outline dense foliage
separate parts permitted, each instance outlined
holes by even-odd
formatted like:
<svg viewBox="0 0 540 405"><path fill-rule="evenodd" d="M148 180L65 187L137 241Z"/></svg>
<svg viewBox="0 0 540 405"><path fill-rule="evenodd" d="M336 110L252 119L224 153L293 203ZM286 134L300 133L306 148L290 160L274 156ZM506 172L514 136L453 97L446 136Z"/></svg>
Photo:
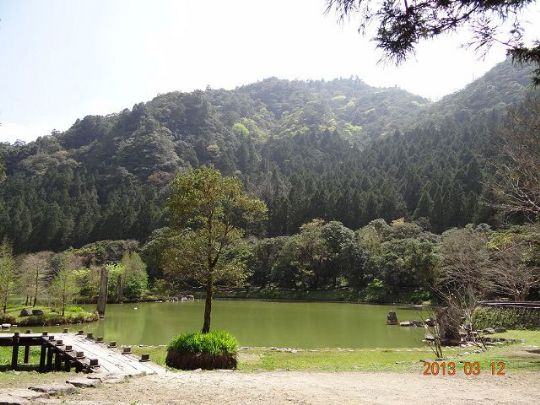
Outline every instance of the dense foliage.
<svg viewBox="0 0 540 405"><path fill-rule="evenodd" d="M491 307L487 308L478 308L475 312L475 323L477 328L500 327L511 329L540 329L540 317L536 309L526 308L512 308Z"/></svg>
<svg viewBox="0 0 540 405"><path fill-rule="evenodd" d="M493 230L485 224L451 229L439 235L426 230L417 223L399 219L389 224L383 219L377 219L356 230L349 229L339 222L316 219L303 225L297 234L270 238L251 238L246 248L231 253L231 258L246 261L247 276L239 296L258 297L311 297L298 292L316 292L332 291L335 299L359 300L369 302L409 302L420 303L428 300L439 301L450 291L454 293L472 289L476 300L504 297L519 301L536 297L540 291L540 232L537 225L515 226L507 229ZM164 291L174 295L178 289L189 289L189 284L182 284L183 279L171 274L163 274L163 268L158 266L151 271L159 277L164 277ZM141 250L156 249L157 243L151 239ZM227 283L216 282L221 288L227 287ZM163 232L156 232L157 238L164 238ZM168 245L165 238L161 245Z"/></svg>
<svg viewBox="0 0 540 405"><path fill-rule="evenodd" d="M225 175L234 175L241 179L246 189L266 202L269 212L266 227L252 231L257 235L270 237L293 234L314 218L339 221L352 230L381 217L388 222L401 217L420 220L434 232L441 232L449 227L482 222L498 225L502 222L494 210L479 203L489 197L485 183L490 175L487 162L494 152L496 135L507 106L521 101L527 92L529 68L516 68L506 61L462 91L434 103L395 88L375 89L356 79L305 82L270 79L230 91L209 89L190 93L169 93L110 116L88 116L78 121L67 131L40 138L29 144L0 145L7 177L0 185L0 238L8 236L16 253L43 250L57 251L102 240L134 239L143 242L155 230L168 224L168 211L160 211L170 191L168 184L178 171L211 164ZM99 259L97 250L89 259Z"/></svg>

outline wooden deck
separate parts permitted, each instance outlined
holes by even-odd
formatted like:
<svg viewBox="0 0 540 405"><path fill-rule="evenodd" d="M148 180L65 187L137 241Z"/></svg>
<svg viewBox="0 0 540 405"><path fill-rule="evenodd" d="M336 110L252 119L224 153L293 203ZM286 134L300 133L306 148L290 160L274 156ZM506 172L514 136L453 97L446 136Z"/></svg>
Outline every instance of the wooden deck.
<svg viewBox="0 0 540 405"><path fill-rule="evenodd" d="M41 346L39 371L64 370L69 372L73 367L79 372L98 372L113 375L124 376L134 376L160 373L165 371L165 369L149 361L148 355L144 355L140 358L132 355L129 348L117 348L115 342L107 343L100 338L94 339L92 335L65 333L50 334L45 333L0 333L0 346L13 347L11 369L17 369L19 362L18 356L20 347L24 347L24 357L23 362L27 365L29 358L29 347L34 346Z"/></svg>

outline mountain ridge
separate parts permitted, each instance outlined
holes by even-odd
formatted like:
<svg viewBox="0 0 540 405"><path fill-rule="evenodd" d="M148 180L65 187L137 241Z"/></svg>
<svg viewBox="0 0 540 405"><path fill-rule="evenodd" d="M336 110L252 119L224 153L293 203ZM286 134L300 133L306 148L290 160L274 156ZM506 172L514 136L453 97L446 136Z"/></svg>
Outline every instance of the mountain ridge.
<svg viewBox="0 0 540 405"><path fill-rule="evenodd" d="M481 167L490 146L491 134L503 118L505 107L519 103L529 92L527 67L512 67L507 60L461 91L435 103L397 88L376 89L360 80L340 79L329 81L290 81L272 78L230 90L212 90L168 93L108 116L85 116L68 129L23 145L1 145L0 152L5 156L7 179L0 188L0 237L8 236L19 250L58 249L102 239L146 238L150 232L168 222L160 209L167 194L167 185L176 172L211 163L225 174L239 176L250 192L263 198L270 207L270 217L264 233L274 235L291 233L310 218L337 219L354 228L380 217L390 220L400 217L419 218L418 204L424 194L435 212L422 212L437 232L467 221L494 221L493 213L481 212L478 201L485 190L478 185L486 175ZM435 210L446 204L455 212L443 219Z"/></svg>

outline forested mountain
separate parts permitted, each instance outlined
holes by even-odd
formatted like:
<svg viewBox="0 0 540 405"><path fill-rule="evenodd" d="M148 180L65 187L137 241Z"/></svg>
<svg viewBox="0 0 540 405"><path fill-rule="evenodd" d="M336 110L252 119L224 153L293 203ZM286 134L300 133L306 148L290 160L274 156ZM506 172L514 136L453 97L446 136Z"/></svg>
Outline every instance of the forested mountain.
<svg viewBox="0 0 540 405"><path fill-rule="evenodd" d="M0 185L0 237L6 236L13 241L17 251L58 250L102 239L144 239L155 229L165 224L167 219L161 212L170 179L181 170L210 163L227 175L234 174L242 179L249 191L264 199L270 208L266 228L256 231L269 236L289 234L313 218L342 221L346 226L355 229L375 218L393 219L401 217L413 218L436 232L470 222L497 222L493 212L478 203L485 190L486 161L493 153L493 135L504 119L506 108L519 102L529 93L530 69L504 62L463 90L434 103L396 88L374 88L357 79L339 79L331 81L289 81L272 78L232 90L207 90L188 93L172 92L109 116L88 116L78 121L67 131L54 133L27 144L1 145L7 177Z"/></svg>

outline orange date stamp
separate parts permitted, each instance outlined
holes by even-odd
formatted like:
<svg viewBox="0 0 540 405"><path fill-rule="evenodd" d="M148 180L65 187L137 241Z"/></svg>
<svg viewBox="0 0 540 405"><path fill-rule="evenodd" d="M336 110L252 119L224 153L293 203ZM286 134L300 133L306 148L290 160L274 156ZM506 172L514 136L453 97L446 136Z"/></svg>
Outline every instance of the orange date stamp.
<svg viewBox="0 0 540 405"><path fill-rule="evenodd" d="M443 361L439 362L435 361L433 362L424 362L423 367L423 375L430 376L454 376L458 373L460 373L460 367L457 366L455 362L451 361L447 362ZM467 376L479 376L482 372L481 364L477 361L472 362L466 361L461 369L462 373ZM502 376L506 375L505 369L507 364L503 361L497 361L499 362L491 361L488 371L491 375L498 376Z"/></svg>

